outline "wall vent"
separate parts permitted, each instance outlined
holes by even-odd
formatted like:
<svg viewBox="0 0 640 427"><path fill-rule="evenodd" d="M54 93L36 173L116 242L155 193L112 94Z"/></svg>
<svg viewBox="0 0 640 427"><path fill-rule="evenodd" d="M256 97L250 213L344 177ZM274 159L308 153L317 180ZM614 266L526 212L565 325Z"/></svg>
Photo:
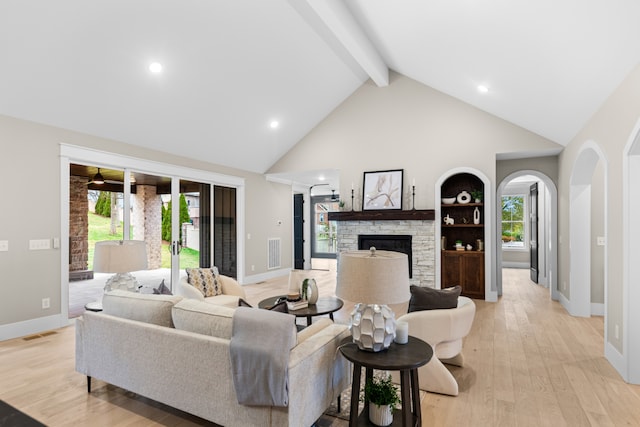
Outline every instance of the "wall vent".
<svg viewBox="0 0 640 427"><path fill-rule="evenodd" d="M268 238L268 263L267 268L270 269L281 268L281 238Z"/></svg>

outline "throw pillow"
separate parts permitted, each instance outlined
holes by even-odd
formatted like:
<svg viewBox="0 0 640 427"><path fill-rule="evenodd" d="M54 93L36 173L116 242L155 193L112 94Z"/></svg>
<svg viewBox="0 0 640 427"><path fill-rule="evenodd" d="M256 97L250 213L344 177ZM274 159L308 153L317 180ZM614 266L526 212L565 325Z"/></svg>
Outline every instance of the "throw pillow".
<svg viewBox="0 0 640 427"><path fill-rule="evenodd" d="M164 278L161 283L158 287L159 288L153 288L153 293L155 294L159 294L172 295L172 293L168 287L166 287Z"/></svg>
<svg viewBox="0 0 640 427"><path fill-rule="evenodd" d="M461 292L461 286L456 286L440 290L426 287L421 287L412 285L410 286L411 296L409 303L408 312L427 310L456 308L458 303L458 298Z"/></svg>
<svg viewBox="0 0 640 427"><path fill-rule="evenodd" d="M215 267L210 268L189 268L185 269L188 283L200 290L205 297L209 297L222 294L222 285L219 279L218 269Z"/></svg>
<svg viewBox="0 0 640 427"><path fill-rule="evenodd" d="M268 310L285 313L288 313L288 308L286 302L286 300L284 300L268 308ZM240 307L247 307L252 308L252 306L242 298L239 298L238 305Z"/></svg>

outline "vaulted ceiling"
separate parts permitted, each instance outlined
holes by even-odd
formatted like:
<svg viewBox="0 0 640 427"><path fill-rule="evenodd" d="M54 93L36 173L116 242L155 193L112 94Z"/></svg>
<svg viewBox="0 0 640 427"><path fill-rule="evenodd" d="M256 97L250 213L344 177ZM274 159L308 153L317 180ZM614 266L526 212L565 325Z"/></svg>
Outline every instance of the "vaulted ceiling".
<svg viewBox="0 0 640 427"><path fill-rule="evenodd" d="M391 69L565 146L640 59L640 2L630 0L536 1L490 0L115 0L1 0L0 5L0 114L30 120L255 172L264 172L369 78L381 87L387 84ZM148 70L151 62L160 62L164 70L156 75ZM489 91L480 94L477 86L484 85Z"/></svg>

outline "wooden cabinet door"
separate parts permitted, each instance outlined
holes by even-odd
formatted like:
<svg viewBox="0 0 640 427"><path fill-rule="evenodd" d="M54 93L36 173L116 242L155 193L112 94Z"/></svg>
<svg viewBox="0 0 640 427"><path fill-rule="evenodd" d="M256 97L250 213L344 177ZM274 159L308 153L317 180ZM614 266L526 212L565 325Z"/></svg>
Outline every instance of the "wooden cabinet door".
<svg viewBox="0 0 640 427"><path fill-rule="evenodd" d="M460 281L461 259L460 255L454 252L442 252L441 265L442 263L441 274L441 288L445 288L458 285L461 285Z"/></svg>
<svg viewBox="0 0 640 427"><path fill-rule="evenodd" d="M483 299L485 295L484 281L485 277L484 260L484 252L466 252L462 258L461 266L460 270L461 278L462 294L469 297L474 298Z"/></svg>

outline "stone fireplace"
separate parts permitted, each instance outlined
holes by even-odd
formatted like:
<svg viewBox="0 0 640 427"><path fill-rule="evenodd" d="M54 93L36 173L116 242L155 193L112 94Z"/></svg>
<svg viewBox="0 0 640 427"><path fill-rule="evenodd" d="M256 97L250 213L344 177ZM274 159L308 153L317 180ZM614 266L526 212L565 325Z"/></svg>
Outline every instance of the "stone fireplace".
<svg viewBox="0 0 640 427"><path fill-rule="evenodd" d="M409 242L411 254L410 283L414 285L433 288L435 284L435 227L433 210L413 210L409 211L370 211L333 212L329 213L329 220L337 221L337 252L356 250L360 248L367 249L370 243L360 244L361 236L378 238L378 243L383 245L373 244L378 250L393 250L406 253L398 248L384 247L385 242L396 244L400 241ZM379 238L384 235L384 239Z"/></svg>

